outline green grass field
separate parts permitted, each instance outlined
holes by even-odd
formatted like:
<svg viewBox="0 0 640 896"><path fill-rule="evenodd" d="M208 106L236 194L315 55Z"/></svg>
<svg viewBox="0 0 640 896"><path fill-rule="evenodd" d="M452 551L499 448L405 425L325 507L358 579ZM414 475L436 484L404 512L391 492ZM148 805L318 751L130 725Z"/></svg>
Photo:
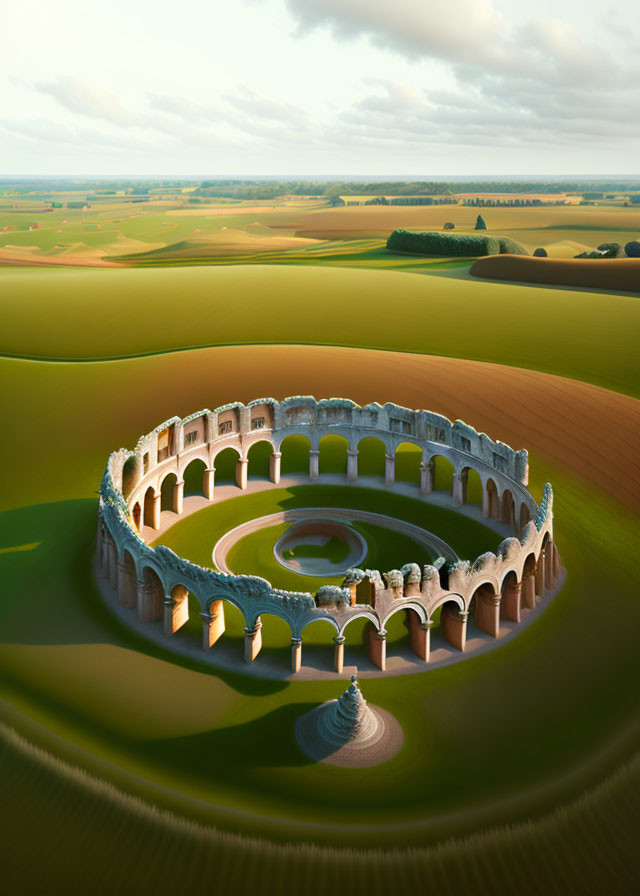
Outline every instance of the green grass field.
<svg viewBox="0 0 640 896"><path fill-rule="evenodd" d="M316 267L210 267L136 270L1 269L0 377L5 479L0 495L0 706L4 724L20 732L24 741L2 729L3 809L12 822L3 840L3 866L11 880L27 873L52 890L63 881L105 895L135 883L138 892L210 891L213 878L226 890L325 893L340 886L358 894L430 888L452 893L631 893L634 805L640 778L631 759L638 744L638 518L573 469L570 442L563 463L539 452L530 456L532 493L538 497L546 479L554 482L556 539L569 575L560 594L537 620L495 651L407 676L366 679L365 697L394 713L404 727L405 745L397 757L380 768L351 770L312 764L297 749L291 730L298 715L339 692L334 681L270 681L217 669L159 647L118 622L101 604L91 574L98 486L108 452L135 439L168 415L193 411L206 388L209 407L235 398L211 354L206 382L190 351L179 354L170 377L159 353L196 345L304 342L375 347L465 357L551 372L638 396L637 298L481 283L445 277ZM193 559L210 557L218 523L238 525L246 507L272 513L275 490L224 502L183 519L162 541ZM454 513L416 503L422 522L464 555L494 548L500 537ZM393 516L395 496L361 492L359 502ZM249 374L251 395L269 391L269 370L260 364ZM399 401L404 384L389 364L390 390ZM300 486L283 495L284 501L307 500ZM280 657L276 632L263 648ZM39 861L34 864L33 830L38 830ZM85 360L139 354L130 361ZM429 408L431 383L423 382L424 406ZM300 370L287 371L294 394ZM396 510L407 520L407 498Z"/></svg>
<svg viewBox="0 0 640 896"><path fill-rule="evenodd" d="M440 276L416 277L396 271L254 266L242 267L195 267L186 269L98 270L0 269L0 287L5 295L0 318L0 354L48 359L77 359L126 357L207 345L290 343L340 345L405 351L461 357L539 370L586 381L637 396L636 337L640 323L640 304L633 297L506 284L482 283ZM438 321L453 321L453 326L433 326Z"/></svg>

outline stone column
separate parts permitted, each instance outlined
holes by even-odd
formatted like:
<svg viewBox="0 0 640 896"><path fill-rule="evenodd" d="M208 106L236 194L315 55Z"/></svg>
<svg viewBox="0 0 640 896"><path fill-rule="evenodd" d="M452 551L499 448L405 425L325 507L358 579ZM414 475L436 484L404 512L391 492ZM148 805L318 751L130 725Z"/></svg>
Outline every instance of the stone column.
<svg viewBox="0 0 640 896"><path fill-rule="evenodd" d="M140 621L147 622L155 621L163 617L163 610L156 605L160 602L156 601L155 586L147 583L143 580L137 580L137 613Z"/></svg>
<svg viewBox="0 0 640 896"><path fill-rule="evenodd" d="M559 553L556 546L555 542L553 542L553 575L554 583L558 579L561 573L561 563Z"/></svg>
<svg viewBox="0 0 640 896"><path fill-rule="evenodd" d="M500 617L519 624L521 617L522 582L513 582L510 580L503 592L500 607Z"/></svg>
<svg viewBox="0 0 640 896"><path fill-rule="evenodd" d="M465 503L464 486L464 479L458 474L454 474L452 480L452 497L454 506L460 506Z"/></svg>
<svg viewBox="0 0 640 896"><path fill-rule="evenodd" d="M545 592L545 555L544 551L541 551L536 565L535 582L536 594L541 597L543 597Z"/></svg>
<svg viewBox="0 0 640 896"><path fill-rule="evenodd" d="M522 585L522 606L528 609L534 609L536 605L536 579L535 572L533 572L528 574L524 575Z"/></svg>
<svg viewBox="0 0 640 896"><path fill-rule="evenodd" d="M477 627L484 632L492 637L497 638L499 635L499 629L501 594L486 595L481 593L476 595L475 616L474 622Z"/></svg>
<svg viewBox="0 0 640 896"><path fill-rule="evenodd" d="M344 652L345 636L339 635L333 638L335 646L334 653L334 665L336 673L342 673L344 666Z"/></svg>
<svg viewBox="0 0 640 896"><path fill-rule="evenodd" d="M302 644L302 639L293 637L291 640L291 667L293 672L296 673L300 670L301 666Z"/></svg>
<svg viewBox="0 0 640 896"><path fill-rule="evenodd" d="M222 600L211 602L209 609L209 613L200 613L200 616L203 621L203 649L207 650L217 642L225 630L225 621L223 604Z"/></svg>
<svg viewBox="0 0 640 896"><path fill-rule="evenodd" d="M110 583L113 589L117 589L118 585L118 571L117 566L118 562L117 551L114 541L109 541L109 557L108 574Z"/></svg>
<svg viewBox="0 0 640 896"><path fill-rule="evenodd" d="M118 603L123 606L127 606L127 595L128 591L127 587L128 583L128 568L126 563L116 559L117 579Z"/></svg>
<svg viewBox="0 0 640 896"><path fill-rule="evenodd" d="M310 452L310 459L309 476L311 481L317 481L319 474L319 450L315 450L311 449Z"/></svg>
<svg viewBox="0 0 640 896"><path fill-rule="evenodd" d="M410 642L413 653L425 662L429 662L430 656L430 633L432 625L432 621L428 620L424 623L420 622L418 615L414 611L409 611L409 622Z"/></svg>
<svg viewBox="0 0 640 896"><path fill-rule="evenodd" d="M165 595L164 601L163 622L163 631L166 636L174 634L176 630L174 626L174 607L175 607L173 598L169 595Z"/></svg>
<svg viewBox="0 0 640 896"><path fill-rule="evenodd" d="M244 659L246 663L251 663L258 655L262 645L261 632L262 622L258 619L253 628L244 627Z"/></svg>
<svg viewBox="0 0 640 896"><path fill-rule="evenodd" d="M395 481L395 456L385 455L385 486L389 487L393 485Z"/></svg>
<svg viewBox="0 0 640 896"><path fill-rule="evenodd" d="M281 459L282 455L281 452L273 452L270 457L269 466L269 478L274 484L278 484L280 482L281 474Z"/></svg>
<svg viewBox="0 0 640 896"><path fill-rule="evenodd" d="M158 530L160 527L161 501L161 494L154 494L153 498L152 519L152 524L151 528Z"/></svg>
<svg viewBox="0 0 640 896"><path fill-rule="evenodd" d="M208 500L213 500L214 496L215 471L215 467L205 469L203 476L203 486L202 484L203 493Z"/></svg>
<svg viewBox="0 0 640 896"><path fill-rule="evenodd" d="M235 477L236 485L243 490L247 488L248 474L248 459L239 459L236 464Z"/></svg>
<svg viewBox="0 0 640 896"><path fill-rule="evenodd" d="M551 590L553 586L553 545L550 541L546 547L544 552L545 558L545 571L544 582L545 590Z"/></svg>
<svg viewBox="0 0 640 896"><path fill-rule="evenodd" d="M347 451L347 481L351 483L356 482L358 478L358 451Z"/></svg>
<svg viewBox="0 0 640 896"><path fill-rule="evenodd" d="M184 480L176 482L173 488L173 496L172 509L177 514L183 514L184 486Z"/></svg>
<svg viewBox="0 0 640 896"><path fill-rule="evenodd" d="M369 657L372 663L378 667L381 671L385 671L386 667L386 630L378 631L372 628L369 633Z"/></svg>
<svg viewBox="0 0 640 896"><path fill-rule="evenodd" d="M420 490L422 495L427 495L431 493L433 489L433 472L431 466L428 464L420 463Z"/></svg>
<svg viewBox="0 0 640 896"><path fill-rule="evenodd" d="M441 623L445 637L452 646L460 651L464 652L466 644L466 640L468 613L461 611L451 611L443 607L441 615Z"/></svg>
<svg viewBox="0 0 640 896"><path fill-rule="evenodd" d="M490 518L490 496L486 484L483 488L482 495L482 514L483 518Z"/></svg>

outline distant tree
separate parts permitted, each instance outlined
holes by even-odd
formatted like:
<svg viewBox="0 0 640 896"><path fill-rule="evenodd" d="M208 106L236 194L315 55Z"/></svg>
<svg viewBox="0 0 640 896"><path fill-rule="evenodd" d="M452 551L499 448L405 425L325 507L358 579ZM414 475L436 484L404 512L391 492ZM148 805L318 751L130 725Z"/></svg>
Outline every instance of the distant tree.
<svg viewBox="0 0 640 896"><path fill-rule="evenodd" d="M452 222L446 222L444 225L443 229L446 230L452 230L455 228L455 224Z"/></svg>
<svg viewBox="0 0 640 896"><path fill-rule="evenodd" d="M613 243L603 243L597 247L597 251L601 253L604 258L618 258L623 256L624 250L620 244L612 242Z"/></svg>
<svg viewBox="0 0 640 896"><path fill-rule="evenodd" d="M547 250L541 247L540 248L536 248L533 253L534 258L535 257L547 257L548 255Z"/></svg>
<svg viewBox="0 0 640 896"><path fill-rule="evenodd" d="M630 241L625 245L624 249L627 256L633 258L640 258L640 241Z"/></svg>
<svg viewBox="0 0 640 896"><path fill-rule="evenodd" d="M486 224L482 216L483 215L478 215L476 221L475 230L485 230L487 229Z"/></svg>

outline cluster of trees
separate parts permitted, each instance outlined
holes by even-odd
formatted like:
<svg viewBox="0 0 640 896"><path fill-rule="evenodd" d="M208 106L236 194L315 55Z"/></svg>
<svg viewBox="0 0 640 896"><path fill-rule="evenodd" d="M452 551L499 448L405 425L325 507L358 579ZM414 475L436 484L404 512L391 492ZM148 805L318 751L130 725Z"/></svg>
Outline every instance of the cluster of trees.
<svg viewBox="0 0 640 896"><path fill-rule="evenodd" d="M624 247L618 243L606 243L599 245L595 251L580 253L574 257L579 259L614 258L640 258L640 241L633 240L627 243ZM536 249L533 254L536 257L547 257L548 253L543 247Z"/></svg>
<svg viewBox="0 0 640 896"><path fill-rule="evenodd" d="M470 257L503 254L529 255L528 251L524 246L509 238L470 233L419 232L395 230L387 240L387 250L423 255L458 257Z"/></svg>

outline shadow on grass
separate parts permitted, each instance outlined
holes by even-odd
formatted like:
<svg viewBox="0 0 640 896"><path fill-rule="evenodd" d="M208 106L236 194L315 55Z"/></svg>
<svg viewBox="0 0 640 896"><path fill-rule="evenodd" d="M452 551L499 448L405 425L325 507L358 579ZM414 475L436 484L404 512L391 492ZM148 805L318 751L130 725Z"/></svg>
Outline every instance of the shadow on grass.
<svg viewBox="0 0 640 896"><path fill-rule="evenodd" d="M223 728L175 738L146 740L139 742L138 747L142 754L160 764L173 768L178 764L181 769L196 773L205 772L215 761L224 760L225 772L232 773L267 767L291 767L314 765L314 761L305 755L299 747L295 738L295 724L298 718L317 707L320 703L293 703L276 708L257 719Z"/></svg>
<svg viewBox="0 0 640 896"><path fill-rule="evenodd" d="M276 693L287 687L287 682L259 678L220 670L162 648L133 631L110 613L103 603L94 580L91 566L97 522L97 501L85 499L30 506L0 513L0 580L3 586L0 601L0 643L20 645L42 645L107 644L131 649L183 667L216 676L243 694L260 695Z"/></svg>

